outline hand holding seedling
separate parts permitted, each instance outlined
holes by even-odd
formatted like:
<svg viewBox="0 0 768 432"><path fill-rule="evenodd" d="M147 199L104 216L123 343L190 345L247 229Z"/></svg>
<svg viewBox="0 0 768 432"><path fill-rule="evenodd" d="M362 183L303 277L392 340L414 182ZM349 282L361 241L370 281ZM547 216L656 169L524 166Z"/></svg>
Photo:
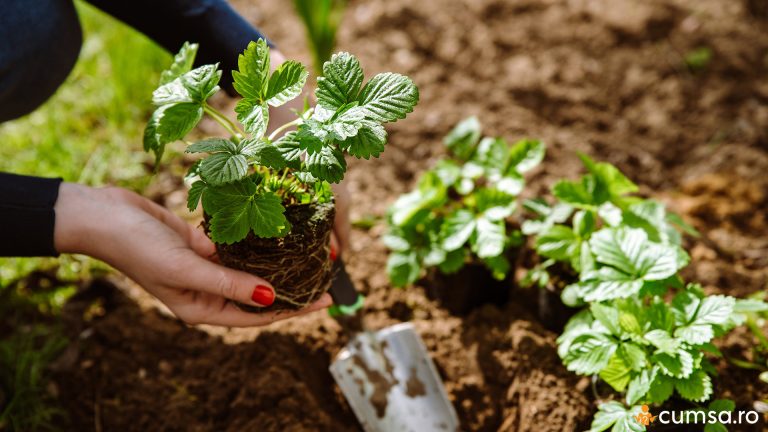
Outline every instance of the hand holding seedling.
<svg viewBox="0 0 768 432"><path fill-rule="evenodd" d="M266 306L272 303L275 289L266 281L256 276L224 267L210 260L215 251L214 245L202 231L193 227L166 209L143 197L120 188L91 188L80 185L63 183L55 208L57 219L54 236L56 249L63 253L82 253L101 259L126 274L165 304L177 317L190 324L208 324L239 327L264 325L327 307L332 302L327 294L309 307L297 312L257 314L242 312L228 300L256 306Z"/></svg>

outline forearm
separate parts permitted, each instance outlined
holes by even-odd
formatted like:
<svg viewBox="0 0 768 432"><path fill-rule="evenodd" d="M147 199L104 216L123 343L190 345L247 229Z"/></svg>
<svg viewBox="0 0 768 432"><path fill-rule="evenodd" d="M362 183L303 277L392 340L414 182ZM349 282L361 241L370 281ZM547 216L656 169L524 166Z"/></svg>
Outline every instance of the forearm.
<svg viewBox="0 0 768 432"><path fill-rule="evenodd" d="M249 42L265 37L251 25L223 0L137 0L128 2L123 0L87 0L92 4L150 37L171 52L176 52L185 41L197 42L200 46L196 61L198 65L215 63L219 62L225 72L222 77L222 87L232 94L230 71L236 69L238 54L244 50Z"/></svg>
<svg viewBox="0 0 768 432"><path fill-rule="evenodd" d="M0 256L55 256L59 254L54 246L54 229L56 218L54 207L58 197L61 179L49 179L0 173L0 239Z"/></svg>

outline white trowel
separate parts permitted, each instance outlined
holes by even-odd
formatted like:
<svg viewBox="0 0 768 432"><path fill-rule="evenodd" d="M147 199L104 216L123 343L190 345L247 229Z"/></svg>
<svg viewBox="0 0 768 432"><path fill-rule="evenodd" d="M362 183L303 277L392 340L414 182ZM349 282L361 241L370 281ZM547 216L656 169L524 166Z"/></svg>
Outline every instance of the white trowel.
<svg viewBox="0 0 768 432"><path fill-rule="evenodd" d="M342 263L339 259L336 263L336 274L330 291L335 303L329 311L348 333L350 340L331 365L330 370L363 428L367 432L402 432L459 431L459 426L457 415L447 396L441 379L420 337L410 323L402 323L376 331L369 331L364 328L360 314L364 298L357 293Z"/></svg>

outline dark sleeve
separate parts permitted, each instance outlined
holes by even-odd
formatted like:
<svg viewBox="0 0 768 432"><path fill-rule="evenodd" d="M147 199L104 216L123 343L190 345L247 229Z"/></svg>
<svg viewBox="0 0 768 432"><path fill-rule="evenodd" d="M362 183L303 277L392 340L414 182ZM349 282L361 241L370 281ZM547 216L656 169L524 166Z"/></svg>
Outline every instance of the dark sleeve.
<svg viewBox="0 0 768 432"><path fill-rule="evenodd" d="M199 43L199 49L196 61L197 65L219 63L224 71L221 84L229 93L233 95L231 71L237 68L237 56L246 48L249 42L265 37L242 17L224 0L88 0L90 3L148 36L172 53L176 53L185 41Z"/></svg>
<svg viewBox="0 0 768 432"><path fill-rule="evenodd" d="M54 249L54 233L55 217L54 206L58 197L61 178L52 179L0 173L0 256L57 256L58 252Z"/></svg>

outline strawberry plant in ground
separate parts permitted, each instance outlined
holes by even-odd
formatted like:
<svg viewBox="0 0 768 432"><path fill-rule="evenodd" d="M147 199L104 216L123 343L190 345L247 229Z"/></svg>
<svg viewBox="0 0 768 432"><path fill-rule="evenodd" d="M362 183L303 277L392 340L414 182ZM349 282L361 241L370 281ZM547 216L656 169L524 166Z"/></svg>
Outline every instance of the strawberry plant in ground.
<svg viewBox="0 0 768 432"><path fill-rule="evenodd" d="M383 240L391 252L386 266L393 285L399 287L411 284L424 275L425 269L434 268L445 274L457 273L467 262L479 262L484 264L496 279L504 279L512 268L508 255L509 249L521 246L521 237L511 218L517 207L517 198L525 186L524 174L537 166L544 158L545 148L541 141L524 139L512 144L501 138L481 137L481 127L477 118L470 117L458 124L444 139L450 155L439 161L419 179L416 189L398 198L388 212L388 233Z"/></svg>
<svg viewBox="0 0 768 432"><path fill-rule="evenodd" d="M678 273L691 260L681 245L681 238L676 226L695 234L678 216L667 212L662 204L634 196L638 188L614 166L581 156L588 173L576 181L560 180L551 189L558 203L550 207L543 201L528 202L528 208L537 212L541 218L523 225L524 232L535 235L536 252L547 259L527 279L542 286L548 279L546 269L556 262L564 262L578 272L578 278L561 292L564 303L584 309L571 318L558 340L558 353L569 370L579 374L598 377L623 396L622 402L603 402L590 430L596 432L610 428L614 432L645 430L632 419L639 410L639 403L661 405L674 396L697 404L707 402L713 395L713 375L717 374L710 358L722 355L711 341L745 322L747 312L768 310L768 305L758 300L741 300L722 295L706 296L699 284L685 283Z"/></svg>

